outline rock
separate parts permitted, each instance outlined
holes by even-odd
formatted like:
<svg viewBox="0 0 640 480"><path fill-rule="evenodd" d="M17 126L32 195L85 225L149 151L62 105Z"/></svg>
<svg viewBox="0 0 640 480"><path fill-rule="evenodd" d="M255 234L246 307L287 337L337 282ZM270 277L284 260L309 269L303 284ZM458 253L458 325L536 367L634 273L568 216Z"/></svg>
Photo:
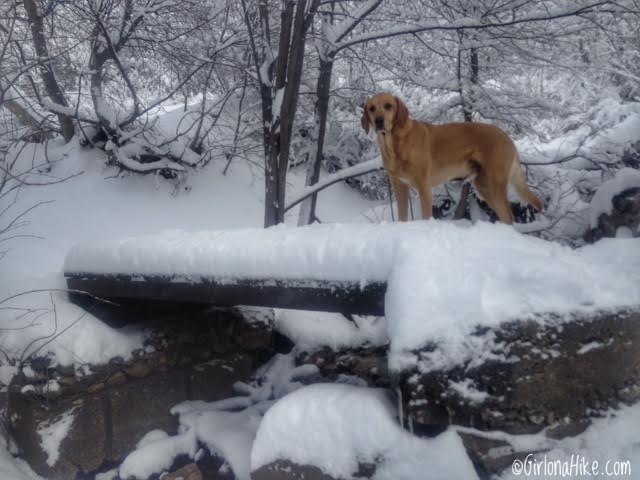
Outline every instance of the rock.
<svg viewBox="0 0 640 480"><path fill-rule="evenodd" d="M632 188L623 191L614 196L611 201L612 205L611 214L604 213L599 216L597 227L589 229L583 237L586 242L591 243L605 237L616 237L621 228L627 231L629 236L635 237L640 236L640 188Z"/></svg>
<svg viewBox="0 0 640 480"><path fill-rule="evenodd" d="M491 473L500 472L511 465L514 459L520 458L518 454L510 444L502 440L498 440L466 433L459 433L465 447L477 471L481 477L488 478Z"/></svg>
<svg viewBox="0 0 640 480"><path fill-rule="evenodd" d="M113 386L120 385L126 382L128 380L127 379L126 375L122 372L118 371L109 377L106 382L108 386Z"/></svg>
<svg viewBox="0 0 640 480"><path fill-rule="evenodd" d="M304 354L295 360L297 364L313 364L317 366L321 376L327 380L335 381L348 376L354 376L363 380L368 386L384 388L388 388L391 383L387 365L387 346L368 346L348 350L336 351L329 348L324 348L312 354Z"/></svg>
<svg viewBox="0 0 640 480"><path fill-rule="evenodd" d="M138 360L131 365L125 369L126 374L132 377L141 378L149 375L153 370L151 366L144 360Z"/></svg>
<svg viewBox="0 0 640 480"><path fill-rule="evenodd" d="M90 393L94 393L101 390L105 387L105 384L101 382L92 385L87 388L87 391Z"/></svg>
<svg viewBox="0 0 640 480"><path fill-rule="evenodd" d="M399 381L405 413L412 421L416 432L441 430L452 424L471 427L477 430L499 430L514 434L536 433L547 427L549 437L562 438L579 434L590 424L590 419L604 410L640 401L640 311L620 311L598 314L590 318L579 318L556 326L533 321L508 323L495 330L488 330L477 335L495 335L495 345L499 345L503 359L486 361L479 365L461 365L450 370L421 373L419 366L400 375ZM499 469L510 457L506 455L488 459L483 452L488 449L473 447L470 452L471 457L488 470ZM461 393L459 386L465 384L467 394Z"/></svg>
<svg viewBox="0 0 640 480"><path fill-rule="evenodd" d="M317 467L312 465L301 465L291 461L281 459L263 466L255 470L251 474L252 480L341 480L325 473ZM376 465L371 463L358 463L358 470L351 475L355 479L368 479L373 477L376 471Z"/></svg>
<svg viewBox="0 0 640 480"><path fill-rule="evenodd" d="M10 428L13 438L20 449L23 458L27 460L34 470L49 477L65 479L75 478L78 473L94 471L103 463L103 456L106 426L101 401L98 397L93 395L73 402L66 402L55 405L41 403L36 399L20 395L16 396L9 393ZM48 456L42 447L40 434L37 432L40 426L56 422L61 415L70 412L74 416L71 429L60 445L60 455L54 466L47 463Z"/></svg>
<svg viewBox="0 0 640 480"><path fill-rule="evenodd" d="M204 454L199 457L196 463L202 475L202 480L237 480L231 468L228 463L217 455L211 455L205 447Z"/></svg>
<svg viewBox="0 0 640 480"><path fill-rule="evenodd" d="M162 480L204 480L201 472L197 465L193 463L191 463L179 469L172 473L162 476Z"/></svg>
<svg viewBox="0 0 640 480"><path fill-rule="evenodd" d="M39 395L21 393L22 386L12 384L8 397L8 407L9 429L22 456L40 476L63 480L74 479L81 474L89 474L111 463L119 462L132 450L143 435L154 429L162 429L171 435L177 432L177 419L169 412L173 406L183 401L196 399L207 401L217 400L231 396L234 382L248 380L252 372L252 359L239 353L228 360L217 360L206 363L168 371L157 371L143 378L125 378L124 374L114 374L118 382L92 383L83 393L72 390L58 397L44 399ZM54 420L63 413L73 410L74 419L68 434L61 442L59 460L53 465L48 465L46 453L42 449L38 426Z"/></svg>
<svg viewBox="0 0 640 480"><path fill-rule="evenodd" d="M108 450L104 452L105 460L115 462L122 459L132 450L143 435L150 430L161 429L172 435L177 432L177 420L170 412L171 407L189 398L186 389L185 377L191 372L179 371L158 373L136 381L131 381L116 387L112 387L104 398L107 403L107 414L109 418L111 440Z"/></svg>
<svg viewBox="0 0 640 480"><path fill-rule="evenodd" d="M311 465L300 465L287 460L278 460L269 464L262 466L251 473L252 480L340 480L326 474L316 467Z"/></svg>

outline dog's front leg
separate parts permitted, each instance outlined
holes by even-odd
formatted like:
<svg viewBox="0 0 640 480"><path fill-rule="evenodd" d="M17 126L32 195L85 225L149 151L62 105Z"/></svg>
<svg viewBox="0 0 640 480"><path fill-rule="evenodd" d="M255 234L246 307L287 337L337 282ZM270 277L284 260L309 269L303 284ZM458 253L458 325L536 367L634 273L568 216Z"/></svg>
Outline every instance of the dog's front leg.
<svg viewBox="0 0 640 480"><path fill-rule="evenodd" d="M397 205L398 214L399 220L404 222L408 220L409 192L409 187L405 183L400 180L396 178L392 178L391 180L395 192Z"/></svg>
<svg viewBox="0 0 640 480"><path fill-rule="evenodd" d="M426 220L432 218L432 192L431 187L428 183L423 185L418 189L421 202L422 214L422 218Z"/></svg>

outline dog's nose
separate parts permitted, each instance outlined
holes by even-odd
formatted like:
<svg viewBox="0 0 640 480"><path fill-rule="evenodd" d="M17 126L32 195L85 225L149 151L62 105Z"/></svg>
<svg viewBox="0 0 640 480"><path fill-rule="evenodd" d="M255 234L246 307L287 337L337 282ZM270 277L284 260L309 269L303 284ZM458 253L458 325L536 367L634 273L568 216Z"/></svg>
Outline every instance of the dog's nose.
<svg viewBox="0 0 640 480"><path fill-rule="evenodd" d="M375 125L377 129L382 129L384 126L384 118L382 117L379 117L375 118Z"/></svg>

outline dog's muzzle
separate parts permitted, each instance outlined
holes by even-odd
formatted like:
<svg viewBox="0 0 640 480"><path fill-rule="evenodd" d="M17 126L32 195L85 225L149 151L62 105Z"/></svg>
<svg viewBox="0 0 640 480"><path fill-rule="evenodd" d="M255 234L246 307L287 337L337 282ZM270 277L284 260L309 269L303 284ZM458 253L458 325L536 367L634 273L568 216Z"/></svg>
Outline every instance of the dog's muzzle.
<svg viewBox="0 0 640 480"><path fill-rule="evenodd" d="M381 117L377 117L375 120L375 124L376 130L383 130L384 128L384 118Z"/></svg>

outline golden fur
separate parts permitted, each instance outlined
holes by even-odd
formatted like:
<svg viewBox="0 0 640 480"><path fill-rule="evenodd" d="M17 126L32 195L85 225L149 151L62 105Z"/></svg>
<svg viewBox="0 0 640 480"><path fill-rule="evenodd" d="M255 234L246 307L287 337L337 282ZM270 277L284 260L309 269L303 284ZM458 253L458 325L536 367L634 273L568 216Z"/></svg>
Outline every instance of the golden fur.
<svg viewBox="0 0 640 480"><path fill-rule="evenodd" d="M394 95L383 93L374 96L366 102L361 121L367 134L371 126L375 128L385 167L396 194L399 219L405 222L408 218L409 187L415 188L419 192L424 220L430 218L432 213L432 187L456 178L470 178L480 195L496 213L501 221L507 224L513 224L513 216L507 196L508 183L512 183L521 198L540 211L544 208L542 202L528 187L515 145L506 132L493 125L471 122L436 125L411 119L405 104Z"/></svg>

